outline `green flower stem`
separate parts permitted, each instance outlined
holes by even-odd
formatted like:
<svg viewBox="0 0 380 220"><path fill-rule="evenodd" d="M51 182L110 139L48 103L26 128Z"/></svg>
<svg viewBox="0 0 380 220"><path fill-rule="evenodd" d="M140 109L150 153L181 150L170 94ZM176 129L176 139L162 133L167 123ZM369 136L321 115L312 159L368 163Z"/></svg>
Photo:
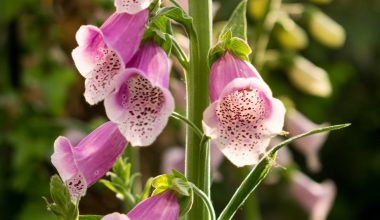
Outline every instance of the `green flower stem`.
<svg viewBox="0 0 380 220"><path fill-rule="evenodd" d="M256 45L256 51L253 58L254 58L254 62L253 62L258 70L260 71L264 63L265 55L268 44L270 39L270 35L280 13L278 12L281 8L282 0L269 0L267 4L267 9L266 13L265 13L261 24L259 29L258 38L257 36L255 47Z"/></svg>
<svg viewBox="0 0 380 220"><path fill-rule="evenodd" d="M189 120L184 116L176 112L173 112L171 116L172 117L178 120L180 120L186 123L193 131L194 132L196 133L199 138L202 138L203 137L203 133L194 123Z"/></svg>
<svg viewBox="0 0 380 220"><path fill-rule="evenodd" d="M212 0L189 0L189 5L190 15L192 16L194 28L197 36L190 35L190 71L186 79L187 93L187 119L193 122L198 127L202 127L202 118L203 112L209 103L208 90L209 67L207 61L211 43L211 30L212 26L211 11ZM208 161L207 155L199 155L203 146L200 145L201 139L196 132L189 129L187 130L186 151L186 176L188 180L192 182L208 196L209 194L208 167L201 166ZM195 220L208 219L208 214L204 205L199 198L195 198L193 206L191 210L187 215L187 219Z"/></svg>
<svg viewBox="0 0 380 220"><path fill-rule="evenodd" d="M189 62L188 58L186 54L182 49L180 45L178 43L174 37L170 36L171 40L172 40L173 52L177 58L181 65L182 65L186 72L186 75L189 71Z"/></svg>
<svg viewBox="0 0 380 220"><path fill-rule="evenodd" d="M201 190L193 184L191 184L194 192L201 198L206 206L210 217L209 219L212 220L216 220L216 217L214 208L212 204L212 203L207 195Z"/></svg>

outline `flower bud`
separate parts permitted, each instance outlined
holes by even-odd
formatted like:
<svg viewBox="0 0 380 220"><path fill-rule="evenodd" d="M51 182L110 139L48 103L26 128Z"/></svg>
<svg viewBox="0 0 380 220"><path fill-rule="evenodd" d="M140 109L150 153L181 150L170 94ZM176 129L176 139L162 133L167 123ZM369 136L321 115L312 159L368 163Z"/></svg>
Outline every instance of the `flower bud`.
<svg viewBox="0 0 380 220"><path fill-rule="evenodd" d="M259 20L264 16L268 2L267 0L250 0L248 6L248 11L249 15L253 17L254 19Z"/></svg>
<svg viewBox="0 0 380 220"><path fill-rule="evenodd" d="M321 11L314 11L311 15L309 23L309 28L310 32L316 40L328 47L334 48L338 48L342 46L344 44L346 36L345 35L345 31L341 25L340 25Z"/></svg>
<svg viewBox="0 0 380 220"><path fill-rule="evenodd" d="M277 28L276 35L278 41L284 48L295 49L302 49L306 47L308 43L308 39L306 34L304 30L299 26L291 19L287 16L282 16L279 21Z"/></svg>
<svg viewBox="0 0 380 220"><path fill-rule="evenodd" d="M327 72L321 68L316 66L308 60L298 55L294 60L292 65L288 72L289 77L293 84L299 89L309 94L322 97L329 97L332 91L331 84L329 80Z"/></svg>

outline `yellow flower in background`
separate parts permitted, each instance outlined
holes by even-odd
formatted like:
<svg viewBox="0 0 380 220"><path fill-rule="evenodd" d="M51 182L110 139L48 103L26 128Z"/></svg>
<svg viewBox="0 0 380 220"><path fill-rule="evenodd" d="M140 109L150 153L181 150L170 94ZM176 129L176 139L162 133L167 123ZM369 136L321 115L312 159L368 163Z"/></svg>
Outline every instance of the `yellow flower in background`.
<svg viewBox="0 0 380 220"><path fill-rule="evenodd" d="M284 48L295 49L301 49L305 48L308 44L308 39L306 34L304 30L299 26L290 18L287 16L281 16L281 17L278 22L278 27L275 35L278 41Z"/></svg>
<svg viewBox="0 0 380 220"><path fill-rule="evenodd" d="M342 26L329 17L327 15L320 11L316 11L312 13L309 24L309 28L310 32L316 40L325 45L326 46L333 48L337 48L341 47L344 43L346 38L345 31Z"/></svg>
<svg viewBox="0 0 380 220"><path fill-rule="evenodd" d="M305 58L298 55L294 60L293 66L289 69L288 74L291 81L297 88L309 94L322 97L327 97L331 95L332 89L330 81L327 72L323 69L315 65Z"/></svg>
<svg viewBox="0 0 380 220"><path fill-rule="evenodd" d="M250 16L257 20L261 19L264 16L266 9L268 1L269 0L250 0L248 6L248 12Z"/></svg>

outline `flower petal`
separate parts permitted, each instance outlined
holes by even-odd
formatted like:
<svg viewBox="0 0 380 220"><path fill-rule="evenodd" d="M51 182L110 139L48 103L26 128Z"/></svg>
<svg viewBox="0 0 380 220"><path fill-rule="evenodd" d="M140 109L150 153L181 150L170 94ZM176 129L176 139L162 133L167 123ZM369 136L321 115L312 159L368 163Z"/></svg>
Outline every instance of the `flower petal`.
<svg viewBox="0 0 380 220"><path fill-rule="evenodd" d="M292 180L290 188L292 194L295 198L308 212L311 220L325 220L333 204L334 199L336 195L336 187L333 181L329 180L325 180L324 182L320 183L315 182L304 174L300 172L295 172L292 176Z"/></svg>
<svg viewBox="0 0 380 220"><path fill-rule="evenodd" d="M118 129L117 125L112 122L106 122L95 130L79 143L77 147L73 148L74 158L78 168L82 173L90 187L93 184L105 174L112 166L117 159L123 152L126 146L127 142L123 136Z"/></svg>
<svg viewBox="0 0 380 220"><path fill-rule="evenodd" d="M67 138L59 136L56 140L54 144L54 152L52 156L51 155L51 160L53 164L57 169L60 176L67 186L72 200L75 204L79 197L83 196L85 193L87 188L87 184L81 172L77 167L74 156L73 148L70 142Z"/></svg>
<svg viewBox="0 0 380 220"><path fill-rule="evenodd" d="M135 55L127 65L127 67L133 67L141 70L154 86L161 86L167 89L169 86L170 64L170 60L165 52L162 48L152 41L148 41L137 51Z"/></svg>
<svg viewBox="0 0 380 220"><path fill-rule="evenodd" d="M78 173L78 170L75 163L73 155L72 148L73 148L69 140L65 137L60 136L55 140L54 145L54 152L51 157L51 161L53 165L54 165L63 181L65 181L69 179Z"/></svg>
<svg viewBox="0 0 380 220"><path fill-rule="evenodd" d="M311 171L316 172L320 170L321 164L318 158L318 154L320 149L325 142L328 136L328 132L316 134L302 138L293 142L292 145L300 152L306 157L307 166ZM291 136L295 136L306 132L312 130L323 127L328 125L328 123L324 123L320 125L316 124L307 118L295 109L291 109L293 110L288 111L286 119L286 128L289 132Z"/></svg>
<svg viewBox="0 0 380 220"><path fill-rule="evenodd" d="M144 220L148 219L161 220L178 220L180 208L177 199L175 195L172 191L168 190L167 191L151 197L141 202L127 214L130 219L135 220Z"/></svg>
<svg viewBox="0 0 380 220"><path fill-rule="evenodd" d="M116 51L123 61L123 65L127 64L139 48L140 42L144 34L145 29L145 25L147 24L149 16L149 10L144 10L135 15L131 15L127 13L115 13L110 16L107 20L100 28L101 32L102 32L104 37L104 41L108 47Z"/></svg>
<svg viewBox="0 0 380 220"><path fill-rule="evenodd" d="M235 56L231 52L227 52L221 57L212 65L210 73L210 79L209 84L211 101L213 102L217 100L226 85L236 78L248 78L255 77L261 79L261 77L257 70L248 62L241 59Z"/></svg>
<svg viewBox="0 0 380 220"><path fill-rule="evenodd" d="M130 14L135 14L149 7L149 6L152 2L152 0L115 0L115 3L116 11L120 13L122 12L126 12Z"/></svg>
<svg viewBox="0 0 380 220"><path fill-rule="evenodd" d="M264 155L271 138L281 132L284 121L285 109L281 102L273 98L269 88L260 78L236 78L226 86L218 100L208 107L204 114L204 122L203 122L205 133L213 139L217 145L228 159L237 166L252 165L256 164Z"/></svg>
<svg viewBox="0 0 380 220"><path fill-rule="evenodd" d="M109 49L105 49L103 52L103 58L96 66L87 76L85 83L85 91L84 95L87 102L92 105L97 103L103 100L108 94L112 92L113 88L113 83L112 83L114 76L120 73L124 69L117 54L113 51Z"/></svg>
<svg viewBox="0 0 380 220"><path fill-rule="evenodd" d="M127 215L118 213L116 212L109 214L103 217L102 220L130 220Z"/></svg>
<svg viewBox="0 0 380 220"><path fill-rule="evenodd" d="M82 76L86 77L96 66L100 59L102 61L104 55L103 50L107 50L107 47L103 40L102 32L96 27L91 25L82 25L79 29L76 34L76 39L79 46L72 51L72 56L75 64L78 70Z"/></svg>
<svg viewBox="0 0 380 220"><path fill-rule="evenodd" d="M124 136L130 141L133 146L147 146L151 144L163 130L167 123L169 117L174 110L174 100L168 89L157 86L153 86L149 79L144 77L145 74L141 71L136 69L129 69L123 73L117 76L115 80L115 91L108 96L105 100L105 105L107 116L114 122L119 123L119 127Z"/></svg>

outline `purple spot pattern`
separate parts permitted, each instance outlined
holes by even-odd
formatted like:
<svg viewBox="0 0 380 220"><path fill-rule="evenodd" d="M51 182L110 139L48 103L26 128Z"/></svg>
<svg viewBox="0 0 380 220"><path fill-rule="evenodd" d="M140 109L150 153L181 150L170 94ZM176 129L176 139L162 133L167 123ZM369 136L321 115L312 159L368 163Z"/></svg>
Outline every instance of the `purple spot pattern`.
<svg viewBox="0 0 380 220"><path fill-rule="evenodd" d="M78 173L77 174L70 178L71 179L66 180L66 184L70 194L73 201L74 202L76 203L80 197L85 195L87 186L86 182L82 174Z"/></svg>
<svg viewBox="0 0 380 220"><path fill-rule="evenodd" d="M94 69L89 75L89 76L86 80L85 86L86 88L85 94L86 101L91 104L95 104L101 101L113 90L112 81L114 76L119 73L122 68L120 60L116 52L111 49L107 48L98 48L101 55L97 56L99 60Z"/></svg>
<svg viewBox="0 0 380 220"><path fill-rule="evenodd" d="M220 136L217 140L222 147L227 149L234 157L240 158L244 158L251 155L255 151L259 160L263 156L264 149L262 147L262 145L268 132L264 125L265 111L265 100L260 95L259 90L252 88L254 89L247 89L235 91L226 96L221 99L216 108L216 113L219 123L219 132Z"/></svg>
<svg viewBox="0 0 380 220"><path fill-rule="evenodd" d="M154 87L145 77L136 74L128 79L126 83L128 94L121 96L121 104L126 110L126 117L122 124L123 129L130 139L140 138L143 139L152 139L153 136L158 135L153 131L161 131L163 126L165 126L164 117L160 117L161 110L164 106L165 98L163 92L159 87Z"/></svg>

